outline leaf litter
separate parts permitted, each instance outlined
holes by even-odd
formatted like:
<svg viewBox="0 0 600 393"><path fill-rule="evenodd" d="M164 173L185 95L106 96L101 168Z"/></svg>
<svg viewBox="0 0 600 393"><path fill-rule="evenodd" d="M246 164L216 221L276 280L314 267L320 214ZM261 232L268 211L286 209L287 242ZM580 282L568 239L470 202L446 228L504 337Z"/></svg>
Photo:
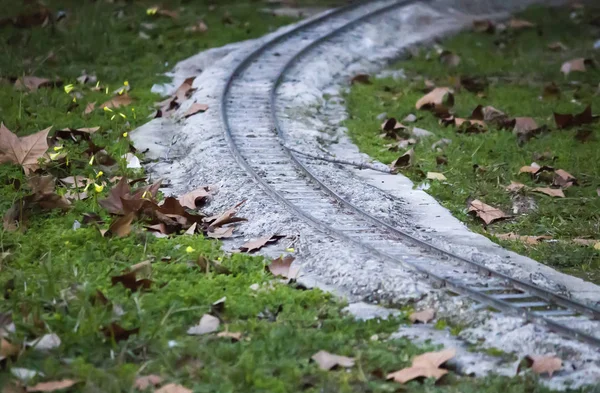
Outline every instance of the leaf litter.
<svg viewBox="0 0 600 393"><path fill-rule="evenodd" d="M385 378L403 384L417 378L433 378L437 380L448 373L448 370L441 368L442 365L456 356L456 349L448 349L438 352L431 352L425 353L414 358L411 366L389 374Z"/></svg>

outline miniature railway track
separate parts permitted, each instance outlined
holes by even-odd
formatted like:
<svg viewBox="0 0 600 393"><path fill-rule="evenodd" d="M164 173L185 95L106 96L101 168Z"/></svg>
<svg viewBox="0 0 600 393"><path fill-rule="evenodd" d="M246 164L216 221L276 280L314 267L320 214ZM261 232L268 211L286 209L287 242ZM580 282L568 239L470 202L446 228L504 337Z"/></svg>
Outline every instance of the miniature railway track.
<svg viewBox="0 0 600 393"><path fill-rule="evenodd" d="M297 153L286 148L286 136L282 129L277 109L277 89L293 65L333 37L385 13L416 2L416 0L381 0L345 6L302 24L265 43L244 58L231 73L226 83L221 97L220 110L226 138L236 160L269 196L289 209L297 216L317 229L336 238L358 245L366 255L376 255L386 260L406 266L441 284L451 292L467 297L479 303L476 307L489 307L513 315L518 315L565 336L577 339L600 348L599 324L593 321L600 320L600 309L571 300L530 283L510 277L469 259L456 255L417 238L375 217L349 202L326 185L308 167ZM456 265L465 270L460 278L442 273L446 269L456 269ZM588 329L576 327L588 324Z"/></svg>

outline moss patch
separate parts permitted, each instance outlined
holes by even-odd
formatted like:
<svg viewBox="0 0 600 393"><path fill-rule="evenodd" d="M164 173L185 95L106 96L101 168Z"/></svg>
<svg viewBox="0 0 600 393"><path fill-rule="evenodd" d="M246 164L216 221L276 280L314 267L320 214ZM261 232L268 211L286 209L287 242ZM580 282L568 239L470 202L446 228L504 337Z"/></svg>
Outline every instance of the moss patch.
<svg viewBox="0 0 600 393"><path fill-rule="evenodd" d="M600 197L597 192L600 182L600 127L598 123L557 131L552 113L580 113L589 104L597 114L600 109L600 96L597 92L600 70L591 67L586 73L574 72L565 77L560 71L562 63L578 57L590 58L597 63L600 57L593 46L599 35L598 9L532 8L517 17L536 23L536 27L517 31L509 29L495 34L465 32L441 42L442 47L460 56L460 65L452 67L442 64L435 50L424 48L408 60L399 62L395 67L405 69L406 80L374 80L373 85L354 85L347 99L350 118L347 123L351 137L362 151L383 162L390 163L403 153L388 150L386 146L392 140L379 138L381 121L375 118L383 112L400 120L412 112L418 116L415 126L434 132L434 136L415 145L416 163L411 169L401 171L418 184L425 182L430 184L428 192L473 230L500 242L504 246L568 273L600 283L600 250L575 244L572 238L600 239ZM454 126L444 127L433 114L415 109L415 102L424 95L425 80L432 81L437 86L455 86L462 76L472 78L486 87L480 92L470 92L464 88L456 90L454 110L457 117L467 118L477 105L490 105L514 117L532 117L540 126L547 125L550 130L521 145L513 133L490 125L487 132L479 134L458 133ZM565 170L579 179L579 184L565 190L566 198L555 198L525 190L515 197L503 189L512 181L523 183L531 188L549 186L544 182L534 180L527 174L519 174L519 169L534 162ZM467 215L467 200L478 199L512 214L515 198L536 205L534 209L484 228L480 220ZM533 236L548 235L554 240L531 245L512 241L499 241L493 235L509 232ZM562 92L559 98L542 98L544 87L553 81ZM424 180L425 174L430 171L443 173L449 181L444 182ZM452 143L441 151L432 150L432 144L441 138L451 139ZM548 44L561 41L567 49L557 52L549 49ZM583 143L576 138L577 132L589 132L591 137ZM447 157L447 164L438 164L436 157ZM540 158L546 151L549 158Z"/></svg>

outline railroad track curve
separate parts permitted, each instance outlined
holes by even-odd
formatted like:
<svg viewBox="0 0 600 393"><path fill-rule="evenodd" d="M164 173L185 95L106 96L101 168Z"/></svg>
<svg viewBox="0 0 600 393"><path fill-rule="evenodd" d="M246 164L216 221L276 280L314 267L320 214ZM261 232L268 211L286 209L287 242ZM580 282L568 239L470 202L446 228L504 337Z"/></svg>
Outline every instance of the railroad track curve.
<svg viewBox="0 0 600 393"><path fill-rule="evenodd" d="M574 338L600 348L600 314L599 308L581 303L489 268L482 264L447 251L387 223L354 205L323 182L305 163L295 150L289 148L277 109L277 90L294 64L334 37L393 10L418 2L418 0L376 0L342 7L293 28L258 47L238 63L227 79L221 95L220 114L226 140L235 159L267 195L317 230L339 239L359 246L366 251L388 261L401 264L441 284L449 291L469 298L479 303L477 307L489 307L508 314L517 315L567 337ZM454 268L457 264L467 269L459 279L439 272Z"/></svg>

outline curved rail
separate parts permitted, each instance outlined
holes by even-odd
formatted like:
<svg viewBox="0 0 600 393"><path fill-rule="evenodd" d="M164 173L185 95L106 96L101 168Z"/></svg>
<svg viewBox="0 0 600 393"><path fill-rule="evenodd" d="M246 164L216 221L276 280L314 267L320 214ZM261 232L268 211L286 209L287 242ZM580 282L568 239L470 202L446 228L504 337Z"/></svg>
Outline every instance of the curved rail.
<svg viewBox="0 0 600 393"><path fill-rule="evenodd" d="M357 17L314 39L285 62L277 65L279 71L270 86L267 103L270 108L270 121L282 148L298 170L342 206L369 223L412 244L476 268L479 273L484 273L496 279L496 287L476 287L460 281L442 276L422 265L382 250L348 235L308 213L291 200L280 190L276 190L248 161L242 153L240 143L236 143L228 112L228 100L235 81L257 60L268 51L290 38L331 19L349 12L361 5L353 4L336 10L294 28L259 47L247 56L231 73L224 87L221 104L221 116L225 130L225 136L236 160L257 182L267 194L321 231L340 239L359 245L371 253L388 260L406 265L442 283L453 291L467 296L477 301L508 313L517 314L531 321L546 325L552 330L600 347L600 340L596 337L569 327L551 318L551 316L571 316L579 313L595 319L600 319L600 310L549 292L530 283L525 282L495 271L479 263L444 250L390 225L355 206L326 185L285 145L286 137L282 130L276 111L276 91L287 73L300 58L307 55L310 51L334 36L371 18L396 8L416 2L416 0L399 0ZM533 301L514 303L513 299L533 299ZM541 307L546 309L542 311L533 310Z"/></svg>

